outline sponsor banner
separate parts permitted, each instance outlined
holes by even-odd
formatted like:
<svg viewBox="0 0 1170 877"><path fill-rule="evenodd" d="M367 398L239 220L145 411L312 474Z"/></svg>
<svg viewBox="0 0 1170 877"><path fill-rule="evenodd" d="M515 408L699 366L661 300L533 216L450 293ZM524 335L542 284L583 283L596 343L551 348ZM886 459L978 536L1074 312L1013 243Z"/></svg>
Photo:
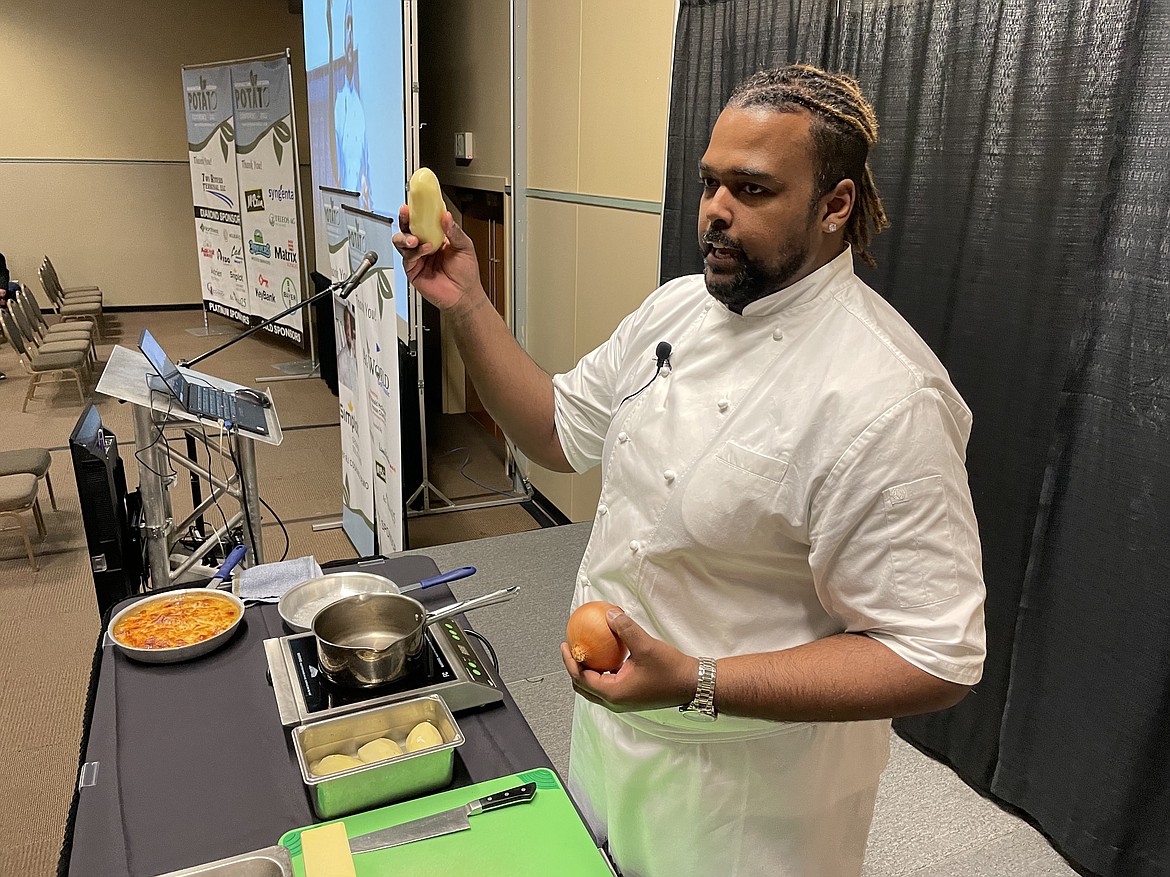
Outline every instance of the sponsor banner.
<svg viewBox="0 0 1170 877"><path fill-rule="evenodd" d="M328 275L333 282L344 280L351 273L349 250L350 236L346 224L345 207L358 207L359 198L357 194L334 190L318 192L322 204L323 226L322 232L326 237L328 254L327 271Z"/></svg>
<svg viewBox="0 0 1170 877"><path fill-rule="evenodd" d="M359 427L368 433L372 467L371 473L373 520L378 554L386 555L404 549L403 501L401 477L401 443L397 321L393 265L380 264L371 271L350 297L356 317L356 367L364 387L363 404L354 406ZM344 277L357 268L368 249L382 254L393 252L391 240L395 227L390 219L350 207L343 207L348 241L349 265ZM339 352L339 375L343 366ZM338 343L339 351L346 345Z"/></svg>
<svg viewBox="0 0 1170 877"><path fill-rule="evenodd" d="M236 162L241 202L239 206L244 258L249 285L251 314L260 319L269 318L301 301L302 255L297 217L297 171L294 145L289 70L285 57L237 64L231 68L232 92L235 117ZM298 309L266 330L301 344L305 341L303 312Z"/></svg>
<svg viewBox="0 0 1170 877"><path fill-rule="evenodd" d="M346 300L333 295L337 353L338 385L342 462L342 526L361 558L375 554L375 522L373 480L374 465L366 402L367 392L365 371L361 366L362 349L358 328L356 293Z"/></svg>
<svg viewBox="0 0 1170 877"><path fill-rule="evenodd" d="M197 248L202 298L207 308L247 324L250 307L242 253L231 76L230 67L203 67L182 70Z"/></svg>

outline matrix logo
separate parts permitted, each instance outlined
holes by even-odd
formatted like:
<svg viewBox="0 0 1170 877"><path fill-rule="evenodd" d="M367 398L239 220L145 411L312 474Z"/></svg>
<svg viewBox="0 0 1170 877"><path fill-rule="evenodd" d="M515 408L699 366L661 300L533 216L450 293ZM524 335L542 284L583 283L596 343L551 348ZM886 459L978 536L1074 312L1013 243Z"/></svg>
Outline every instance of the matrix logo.
<svg viewBox="0 0 1170 877"><path fill-rule="evenodd" d="M249 252L253 255L260 255L266 257L271 257L271 245L265 243L262 233L258 228L254 233L252 241L249 242Z"/></svg>
<svg viewBox="0 0 1170 877"><path fill-rule="evenodd" d="M292 307L298 300L298 296L294 285L290 278L285 277L282 282L280 292L281 298L285 307Z"/></svg>
<svg viewBox="0 0 1170 877"><path fill-rule="evenodd" d="M218 101L217 86L208 84L206 78L201 76L197 86L189 86L186 90L189 110L196 112L213 112L217 109Z"/></svg>
<svg viewBox="0 0 1170 877"><path fill-rule="evenodd" d="M295 264L297 259L294 242L288 240L286 249L279 246L274 247L276 259Z"/></svg>
<svg viewBox="0 0 1170 877"><path fill-rule="evenodd" d="M262 189L251 189L244 192L245 196L246 210L250 212L264 211L265 207L264 197Z"/></svg>
<svg viewBox="0 0 1170 877"><path fill-rule="evenodd" d="M269 80L259 80L254 70L250 70L248 83L235 85L234 89L235 95L235 104L237 108L247 110L258 110L266 108L270 105Z"/></svg>

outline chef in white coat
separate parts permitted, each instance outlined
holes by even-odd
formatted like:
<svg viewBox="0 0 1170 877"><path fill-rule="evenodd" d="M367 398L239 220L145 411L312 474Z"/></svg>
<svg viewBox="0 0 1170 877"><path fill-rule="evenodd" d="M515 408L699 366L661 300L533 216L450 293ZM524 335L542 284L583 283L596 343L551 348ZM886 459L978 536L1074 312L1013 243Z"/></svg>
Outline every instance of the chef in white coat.
<svg viewBox="0 0 1170 877"><path fill-rule="evenodd" d="M867 163L878 125L854 79L795 65L757 74L738 88L715 123L699 172L704 188L697 223L705 273L665 283L570 372L550 378L523 353L483 293L471 242L446 214L446 242L437 252L411 235L406 207L395 239L412 284L447 314L461 353L486 408L530 459L559 472L602 466L602 489L593 530L578 576L573 606L597 599L616 604L608 623L630 652L619 671L602 674L580 668L564 645L564 661L577 691L569 783L588 820L626 877L701 875L840 877L859 875L879 778L887 760L889 718L951 707L980 679L984 650L980 548L964 465L971 415L936 357L902 317L853 273L853 256L869 261L868 236L888 224Z"/></svg>

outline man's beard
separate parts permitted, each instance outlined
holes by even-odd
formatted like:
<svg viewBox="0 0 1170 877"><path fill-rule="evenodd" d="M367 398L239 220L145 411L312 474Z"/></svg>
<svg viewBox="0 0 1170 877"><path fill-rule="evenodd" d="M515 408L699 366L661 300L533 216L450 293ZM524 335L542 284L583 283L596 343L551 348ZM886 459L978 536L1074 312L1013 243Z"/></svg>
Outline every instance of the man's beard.
<svg viewBox="0 0 1170 877"><path fill-rule="evenodd" d="M713 274L709 268L704 269L705 282L710 295L736 313L741 314L746 306L775 292L784 287L806 262L808 255L808 246L800 246L796 249L780 253L780 263L772 268L766 267L746 255L734 240L717 231L705 233L700 240L700 250L705 256L710 248L730 248L738 251L740 266L734 275Z"/></svg>

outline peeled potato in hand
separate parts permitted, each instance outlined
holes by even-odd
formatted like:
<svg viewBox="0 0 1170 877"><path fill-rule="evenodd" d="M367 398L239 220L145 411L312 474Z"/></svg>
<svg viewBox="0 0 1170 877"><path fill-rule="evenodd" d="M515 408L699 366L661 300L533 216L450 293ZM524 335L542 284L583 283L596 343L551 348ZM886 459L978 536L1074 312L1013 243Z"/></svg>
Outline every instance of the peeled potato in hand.
<svg viewBox="0 0 1170 877"><path fill-rule="evenodd" d="M406 752L413 752L423 749L441 745L444 741L442 735L432 723L425 721L416 725L411 731L407 738Z"/></svg>
<svg viewBox="0 0 1170 877"><path fill-rule="evenodd" d="M437 177L429 168L421 167L411 175L408 188L408 205L410 212L410 232L423 243L431 243L436 251L443 244L444 238L442 223L445 206Z"/></svg>

